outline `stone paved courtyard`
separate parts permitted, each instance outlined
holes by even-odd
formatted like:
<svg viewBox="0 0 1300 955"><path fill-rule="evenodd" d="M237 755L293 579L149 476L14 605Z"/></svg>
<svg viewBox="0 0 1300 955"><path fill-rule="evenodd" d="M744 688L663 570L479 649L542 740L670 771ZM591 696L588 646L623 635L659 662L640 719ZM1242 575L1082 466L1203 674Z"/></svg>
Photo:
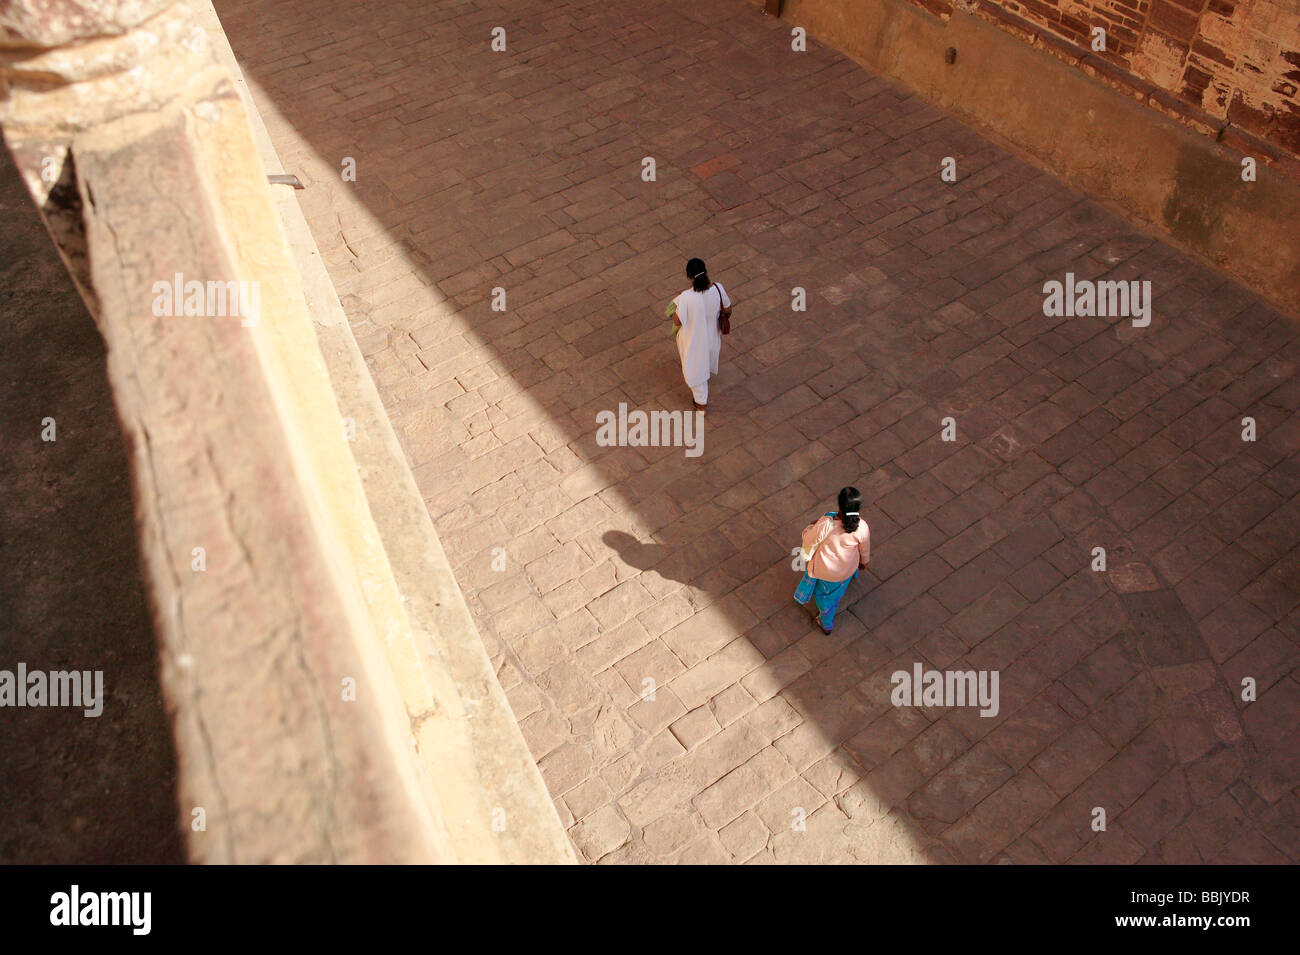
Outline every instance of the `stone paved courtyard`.
<svg viewBox="0 0 1300 955"><path fill-rule="evenodd" d="M599 862L1294 862L1300 860L1300 418L1300 323L923 103L819 44L792 53L788 26L740 0L661 4L592 0L499 4L218 0L217 7L285 166L308 185L299 197L518 719L580 856ZM691 254L703 257L737 303L698 459L677 448L600 447L595 438L597 411L689 407L663 311ZM791 601L798 534L850 482L863 490L875 548L827 637ZM925 668L999 670L1000 712L891 706L891 672ZM1076 277L1150 280L1153 320L1044 317L1042 283ZM807 289L807 312L791 311L792 288ZM939 178L946 156L957 159L957 182ZM1242 441L1243 417L1257 419L1258 440ZM1093 548L1106 548L1107 572L1092 571ZM495 26L506 28L506 52L490 49ZM1256 680L1257 700L1241 700L1244 677ZM956 441L941 440L943 418L955 419ZM655 159L656 181L642 181L643 158Z"/></svg>

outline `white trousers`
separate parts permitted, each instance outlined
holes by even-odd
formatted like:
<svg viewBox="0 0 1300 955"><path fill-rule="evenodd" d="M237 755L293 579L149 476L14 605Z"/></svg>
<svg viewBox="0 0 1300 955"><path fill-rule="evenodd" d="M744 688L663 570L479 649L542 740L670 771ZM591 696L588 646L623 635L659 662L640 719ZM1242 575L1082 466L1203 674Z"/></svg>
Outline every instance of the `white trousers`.
<svg viewBox="0 0 1300 955"><path fill-rule="evenodd" d="M707 403L708 386L707 381L699 386L692 386L691 389L694 401L699 404L703 405Z"/></svg>

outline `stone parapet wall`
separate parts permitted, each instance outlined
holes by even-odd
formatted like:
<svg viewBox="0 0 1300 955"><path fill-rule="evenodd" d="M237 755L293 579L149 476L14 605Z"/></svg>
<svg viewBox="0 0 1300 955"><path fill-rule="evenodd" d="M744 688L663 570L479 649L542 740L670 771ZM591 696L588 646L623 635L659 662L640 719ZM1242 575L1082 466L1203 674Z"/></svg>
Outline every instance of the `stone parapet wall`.
<svg viewBox="0 0 1300 955"><path fill-rule="evenodd" d="M304 287L318 342L346 428L371 513L402 601L412 637L408 646L389 644L390 662L399 682L419 761L436 794L458 863L545 863L574 861L572 850L545 785L499 683L412 474L293 189L281 185L274 190L275 207ZM268 174L285 173L210 0L203 0L198 8L213 47L234 80L250 122L256 149Z"/></svg>
<svg viewBox="0 0 1300 955"><path fill-rule="evenodd" d="M205 3L83 2L51 6L35 1L10 4L0 12L0 121L5 141L107 344L109 378L132 473L137 522L179 765L178 816L191 860L201 862L378 862L563 861L572 856L532 761L512 741L502 694L446 665L420 602L460 597L442 582L413 595L409 556L393 529L392 500L374 501L363 471L387 466L380 450L354 456L339 405L364 393L369 380L334 381L339 356L324 356L319 277L305 277L283 227L235 80L214 50L213 15ZM500 837L490 822L502 802L483 779L500 775L500 763L510 765L519 808ZM477 752L468 742L465 695L481 704L474 714L497 728ZM371 406L366 421L382 446L386 421ZM441 554L418 534L417 547L435 569ZM335 353L348 329L331 316ZM528 813L539 798L551 815Z"/></svg>

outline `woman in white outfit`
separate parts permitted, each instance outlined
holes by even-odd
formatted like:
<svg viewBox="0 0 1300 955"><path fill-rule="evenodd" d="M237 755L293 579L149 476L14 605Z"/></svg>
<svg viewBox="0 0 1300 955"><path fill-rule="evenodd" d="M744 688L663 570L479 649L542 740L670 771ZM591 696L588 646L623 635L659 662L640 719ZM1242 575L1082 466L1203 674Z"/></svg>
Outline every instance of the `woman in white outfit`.
<svg viewBox="0 0 1300 955"><path fill-rule="evenodd" d="M723 334L728 332L732 304L723 286L710 280L704 262L696 257L687 262L686 273L693 286L679 294L668 307L677 330L676 339L685 382L691 388L695 410L706 412L709 376L717 373Z"/></svg>

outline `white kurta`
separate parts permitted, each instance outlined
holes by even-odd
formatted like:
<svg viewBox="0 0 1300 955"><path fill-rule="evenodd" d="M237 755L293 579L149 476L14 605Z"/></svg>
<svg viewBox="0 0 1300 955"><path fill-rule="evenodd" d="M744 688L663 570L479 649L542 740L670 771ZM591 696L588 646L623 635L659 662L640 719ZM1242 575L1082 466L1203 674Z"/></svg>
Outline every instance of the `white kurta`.
<svg viewBox="0 0 1300 955"><path fill-rule="evenodd" d="M684 378L687 385L693 388L706 384L710 375L717 373L722 341L718 320L721 308L730 306L730 300L721 284L715 283L702 293L689 289L684 291L674 300L677 304L676 316L682 322L676 338Z"/></svg>

